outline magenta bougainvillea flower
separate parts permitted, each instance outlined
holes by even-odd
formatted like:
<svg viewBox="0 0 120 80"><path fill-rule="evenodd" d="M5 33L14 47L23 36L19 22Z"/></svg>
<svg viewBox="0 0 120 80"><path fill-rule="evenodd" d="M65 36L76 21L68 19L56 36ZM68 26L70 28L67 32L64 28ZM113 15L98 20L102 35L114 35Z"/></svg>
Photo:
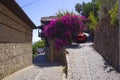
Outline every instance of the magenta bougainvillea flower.
<svg viewBox="0 0 120 80"><path fill-rule="evenodd" d="M57 50L58 50L62 49L64 45L69 44L70 39L72 35L72 34L80 32L79 33L81 32L82 33L84 29L84 27L83 20L87 19L83 16L76 15L74 14L68 14L70 13L66 14L63 16L54 20L50 20L52 21L47 25L45 26L43 32L45 36L48 40L55 40L55 45Z"/></svg>

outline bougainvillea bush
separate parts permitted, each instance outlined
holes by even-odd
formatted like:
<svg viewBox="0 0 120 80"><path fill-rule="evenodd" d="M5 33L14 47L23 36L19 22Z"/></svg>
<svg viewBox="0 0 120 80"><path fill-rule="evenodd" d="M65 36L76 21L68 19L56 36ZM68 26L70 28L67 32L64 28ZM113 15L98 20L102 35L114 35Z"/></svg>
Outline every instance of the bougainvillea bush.
<svg viewBox="0 0 120 80"><path fill-rule="evenodd" d="M84 26L83 21L85 18L84 16L74 15L76 14L70 14L68 13L63 16L54 20L50 20L52 21L47 25L44 27L44 31L43 32L48 41L50 40L54 40L55 42L56 49L58 50L62 49L64 45L69 44L70 39L73 34L80 32L82 33L83 29L84 29L83 24Z"/></svg>

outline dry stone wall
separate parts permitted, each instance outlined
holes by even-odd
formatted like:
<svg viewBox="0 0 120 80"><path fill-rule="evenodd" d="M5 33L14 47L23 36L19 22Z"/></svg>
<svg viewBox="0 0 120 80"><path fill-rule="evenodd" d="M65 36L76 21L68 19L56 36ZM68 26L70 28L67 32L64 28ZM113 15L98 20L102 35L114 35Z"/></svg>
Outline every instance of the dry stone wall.
<svg viewBox="0 0 120 80"><path fill-rule="evenodd" d="M119 55L120 53L120 31L119 33ZM119 6L119 25L120 23L120 5ZM119 56L119 67L120 65L120 54ZM120 24L119 26L119 32L120 30ZM120 3L120 1L120 0L119 1L119 5ZM120 67L119 70L120 72Z"/></svg>
<svg viewBox="0 0 120 80"><path fill-rule="evenodd" d="M105 15L106 16L103 16L101 20L99 22L97 26L96 32L95 33L95 37L94 46L97 51L103 56L106 61L117 69L119 70L120 69L120 65L119 63L120 59L119 54L120 56L119 49L119 26L111 26L110 24L110 20L109 16Z"/></svg>
<svg viewBox="0 0 120 80"><path fill-rule="evenodd" d="M11 74L23 68L32 64L32 31L31 27L18 17L13 13L6 7L2 4L0 2L0 80L6 76Z"/></svg>
<svg viewBox="0 0 120 80"><path fill-rule="evenodd" d="M31 47L31 43L0 43L0 79L1 80L1 78L6 77L4 76L9 75L15 72L16 71L21 69L25 67L30 65L32 62L31 51L32 53Z"/></svg>

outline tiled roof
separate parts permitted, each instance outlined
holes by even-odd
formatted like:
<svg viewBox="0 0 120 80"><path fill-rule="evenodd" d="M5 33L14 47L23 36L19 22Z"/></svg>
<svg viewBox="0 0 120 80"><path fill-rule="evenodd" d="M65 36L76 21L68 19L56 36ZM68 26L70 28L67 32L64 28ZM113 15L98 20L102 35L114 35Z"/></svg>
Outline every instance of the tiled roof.
<svg viewBox="0 0 120 80"><path fill-rule="evenodd" d="M48 21L52 20L57 19L57 16L51 16L47 17L43 17L42 16L41 21Z"/></svg>

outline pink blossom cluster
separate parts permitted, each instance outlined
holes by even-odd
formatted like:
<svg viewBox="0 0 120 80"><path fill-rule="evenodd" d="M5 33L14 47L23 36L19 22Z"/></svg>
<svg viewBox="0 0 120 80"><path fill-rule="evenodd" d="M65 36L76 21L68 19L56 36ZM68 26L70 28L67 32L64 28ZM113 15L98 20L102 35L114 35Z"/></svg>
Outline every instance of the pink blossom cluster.
<svg viewBox="0 0 120 80"><path fill-rule="evenodd" d="M71 14L67 13L69 14L66 14L63 16L54 20L51 20L51 22L49 24L45 26L43 32L45 36L48 40L55 40L56 49L58 50L62 49L64 45L69 44L70 39L72 35L72 34L80 32L82 33L82 32L84 28L83 20L86 18L83 16L82 16Z"/></svg>

